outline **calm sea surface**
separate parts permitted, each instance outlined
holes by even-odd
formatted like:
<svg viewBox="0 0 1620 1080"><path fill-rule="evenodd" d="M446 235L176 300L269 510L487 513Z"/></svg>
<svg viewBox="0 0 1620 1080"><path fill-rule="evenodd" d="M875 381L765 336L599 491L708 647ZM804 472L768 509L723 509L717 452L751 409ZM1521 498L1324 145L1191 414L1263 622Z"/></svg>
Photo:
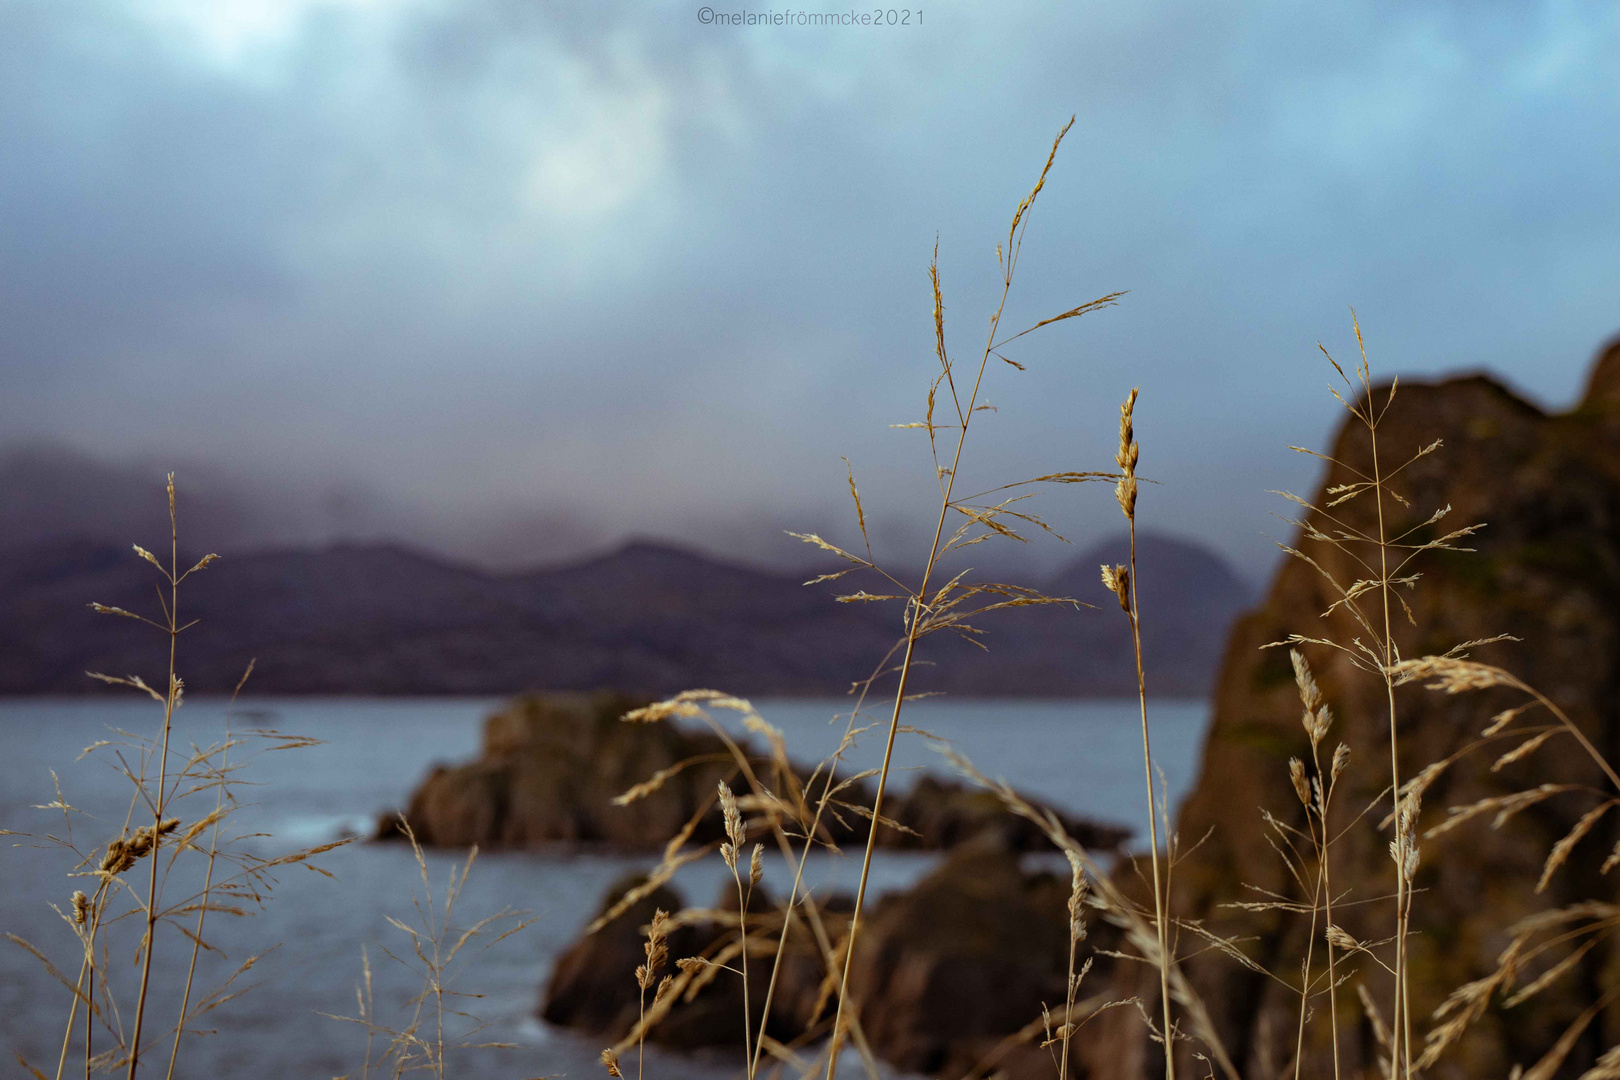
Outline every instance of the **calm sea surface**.
<svg viewBox="0 0 1620 1080"><path fill-rule="evenodd" d="M360 1071L366 1044L363 1030L319 1014L354 1015L364 949L370 954L378 1022L398 1021L421 980L381 950L409 958L407 937L386 920L417 921L411 897L424 892L415 861L403 846L355 843L319 858L330 878L296 866L280 871L273 895L252 918L211 915L205 934L225 955L203 953L198 984L210 988L249 955L266 954L232 989L252 988L211 1012L199 1025L216 1033L186 1041L177 1075L195 1080L319 1080ZM232 833L266 833L239 842L264 857L368 830L376 811L401 804L430 764L475 756L481 720L496 702L487 699L289 700L238 702L231 723L236 728L270 728L320 739L323 745L244 756ZM476 1039L517 1043L517 1050L465 1052L449 1072L465 1080L545 1076L600 1077L599 1042L549 1028L533 1018L540 988L556 955L573 939L611 881L653 863L646 856L560 853L487 853L478 858L456 914L458 926L508 907L534 915L534 925L487 950L466 952L454 987L486 996L468 1005L490 1025ZM1141 742L1134 701L933 701L910 705L907 721L948 740L987 773L1081 815L1143 828ZM0 829L64 836L63 811L36 808L55 800L54 769L81 849L101 848L123 820L131 791L112 746L76 760L90 743L151 733L162 715L150 702L0 700ZM0 929L33 942L71 981L80 966L76 940L49 904L65 907L73 889L94 887L72 877L72 854L8 836L23 846L0 848ZM23 949L0 939L0 1053L21 1055L54 1076L70 994ZM1150 702L1156 753L1174 803L1191 783L1208 713L1203 703ZM837 745L845 721L831 722L845 701L758 702L764 717L784 729L794 759L814 762ZM164 1008L154 1023L169 1027L184 977L182 938L172 929L155 953L153 982ZM717 1080L740 1071L728 1056L649 1055L648 1076ZM181 710L176 745L213 745L224 733L225 703L196 700ZM932 854L889 854L873 867L878 891L906 886L934 864ZM683 869L675 883L690 901L708 903L720 892L724 869L717 859ZM896 753L903 787L922 768L945 773L947 764L917 735L901 734ZM854 888L859 856L814 859L809 874L815 888ZM434 852L427 861L436 898L460 857ZM874 730L853 755L857 768L879 760L882 740ZM138 934L130 919L111 960L127 967ZM792 873L768 862L766 882L783 895ZM192 822L213 806L211 792L177 814Z"/></svg>

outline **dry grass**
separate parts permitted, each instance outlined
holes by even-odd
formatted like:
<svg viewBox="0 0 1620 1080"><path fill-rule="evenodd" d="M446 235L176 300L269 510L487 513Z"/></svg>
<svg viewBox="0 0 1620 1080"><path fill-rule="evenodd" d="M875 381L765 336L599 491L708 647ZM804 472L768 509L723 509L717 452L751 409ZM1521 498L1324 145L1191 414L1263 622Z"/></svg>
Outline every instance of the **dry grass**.
<svg viewBox="0 0 1620 1080"><path fill-rule="evenodd" d="M1378 676L1385 689L1390 752L1390 792L1395 831L1391 852L1396 869L1394 944L1395 948L1391 1060L1393 1077L1412 1076L1412 1017L1408 994L1407 943L1411 919L1412 883L1419 862L1413 834L1421 791L1403 792L1399 759L1400 734L1395 692L1399 654L1395 641L1393 612L1397 606L1412 615L1398 590L1411 587L1417 579L1411 565L1419 556L1438 550L1460 550L1456 544L1481 527L1473 524L1432 540L1413 539L1422 528L1440 523L1451 508L1438 509L1423 525L1393 536L1385 520L1390 503L1410 504L1392 485L1392 479L1418 460L1440 448L1439 441L1428 444L1391 470L1379 456L1378 429L1396 396L1399 381L1394 382L1381 402L1375 396L1359 322L1353 323L1360 354L1353 378L1323 348L1322 352L1345 385L1344 393L1334 388L1334 396L1367 433L1371 449L1371 472L1364 472L1323 454L1294 447L1356 476L1352 482L1328 489L1324 505L1312 505L1296 496L1286 496L1308 512L1294 523L1304 537L1340 550L1367 575L1345 583L1297 547L1283 549L1318 570L1337 597L1324 616L1340 609L1349 614L1364 634L1346 642L1294 635L1289 643L1320 645L1337 651L1358 668ZM1369 497L1374 503L1376 527L1370 532L1351 525L1337 508Z"/></svg>
<svg viewBox="0 0 1620 1080"><path fill-rule="evenodd" d="M267 859L251 852L231 828L241 771L256 754L306 749L317 741L268 729L232 729L229 709L218 742L182 747L174 740L174 720L186 697L177 665L181 635L195 624L181 621L181 585L218 558L209 554L188 569L180 570L178 514L172 473L167 488L171 535L167 563L137 545L135 554L153 566L159 578L159 613L154 617L95 603L96 612L136 621L168 638L168 665L162 693L139 676L90 675L103 683L125 687L151 699L161 714L151 735L124 731L84 749L84 755L108 757L129 786L129 801L121 823L110 837L84 836L93 820L71 804L57 786L56 799L44 808L62 813L62 831L30 838L61 851L70 861L66 876L87 889L75 889L60 914L78 941L81 960L75 978L63 974L37 946L11 934L5 936L40 960L48 974L69 993L60 1053L52 1076L61 1080L74 1060L82 1074L121 1072L130 1080L155 1058L173 1080L183 1043L200 1019L246 990L239 983L263 955L249 956L211 990L197 992L198 958L202 951L220 952L208 940L218 916L250 916L268 900L281 870L299 866L325 874L311 859L348 841L338 841ZM186 957L186 976L177 1001L160 1001L150 979L154 953L163 947ZM38 1064L19 1061L35 1078L47 1075ZM155 1036L151 1027L159 1014L170 1017ZM239 693L253 671L250 662L235 690ZM133 956L132 970L118 962Z"/></svg>
<svg viewBox="0 0 1620 1080"><path fill-rule="evenodd" d="M971 620L997 609L1075 601L1049 597L1027 587L994 582L970 583L964 570L940 585L933 584L943 556L996 537L1025 541L1018 529L1027 525L1051 532L1045 522L1021 505L1037 486L1115 479L1134 488L1134 476L1124 479L1108 473L1060 472L1021 480L964 497L956 489L971 425L986 407L980 404L986 371L993 357L1021 371L1023 366L1004 355L1005 346L1037 330L1112 305L1121 294L1112 293L1040 321L1019 332L1004 335L1001 328L1032 210L1073 120L1057 136L1034 187L1015 209L1005 243L996 249L1001 272L1000 298L990 317L986 341L971 370L971 382L959 387L956 366L946 345L944 306L936 256L928 270L933 293L935 352L940 369L929 385L923 421L897 425L926 431L940 497L937 520L918 584L913 588L880 567L873 556L852 474L849 482L867 555L858 557L810 534L804 538L861 569L878 573L895 592L872 596L863 592L846 598L864 602L901 600L905 605L905 633L896 651L900 656L883 756L870 815L871 820L843 964L827 1066L828 1080L834 1075L847 1024L850 970L865 908L872 858L893 763L893 752L915 664L917 643L937 632L948 631L976 644L980 631ZM936 422L941 389L945 391L950 410ZM954 441L946 437L947 457L941 457L940 433L955 431ZM945 526L957 515L961 521L947 537Z"/></svg>
<svg viewBox="0 0 1620 1080"><path fill-rule="evenodd" d="M203 1017L250 989L242 981L265 954L250 955L214 986L199 987L199 954L225 955L211 940L219 917L249 917L269 901L280 872L297 866L329 876L313 859L351 841L344 839L269 858L254 853L245 841L266 839L263 833L240 834L232 828L244 772L259 754L306 750L319 741L270 729L232 727L232 708L252 673L251 662L233 691L219 738L211 744L181 746L174 737L174 717L184 703L184 682L178 673L181 635L194 625L181 620L181 585L218 559L212 554L180 571L178 511L172 474L167 481L171 539L168 564L138 545L134 551L159 574L159 612L156 618L96 603L96 612L136 621L168 637L167 691L161 693L142 677L92 674L92 678L148 696L162 712L151 735L122 731L85 749L84 754L110 757L131 791L123 821L109 840L84 837L89 818L58 791L47 808L63 815L60 832L25 836L69 856L68 878L88 880L58 911L78 942L81 959L76 977L70 978L51 963L44 950L11 933L5 936L38 959L50 977L70 994L54 1079L61 1080L71 1068L85 1076L118 1072L133 1080L144 1066L164 1068L168 1080L178 1075L182 1047ZM492 945L529 924L512 911L502 911L463 930L452 925L455 906L473 865L472 855L435 904L426 861L412 836L423 892L410 894L419 925L389 920L411 940L405 957L384 947L384 954L419 973L423 984L400 1028L389 1027L374 1015L369 957L364 957L358 1016L337 1018L364 1025L369 1040L360 1076L428 1071L443 1079L448 1057L458 1049L501 1044L469 1042L481 1025L453 1004L468 996L453 985L462 951L477 940ZM185 976L176 1001L162 1001L151 979L153 957L161 948L185 959ZM18 1059L35 1078L48 1076L41 1065ZM174 1017L156 1036L151 1029L157 1015ZM385 1040L380 1054L372 1055L379 1036ZM131 969L116 961L132 955Z"/></svg>
<svg viewBox="0 0 1620 1080"><path fill-rule="evenodd" d="M1392 505L1409 506L1395 481L1439 442L1389 468L1379 449L1379 430L1399 387L1376 394L1364 348L1351 373L1327 357L1344 384L1333 392L1371 444L1370 471L1297 447L1356 477L1315 504L1292 495L1300 541L1284 549L1322 574L1339 612L1357 629L1348 640L1297 633L1273 644L1289 648L1309 751L1287 765L1303 816L1263 814L1264 834L1285 867L1290 888L1237 905L1303 920L1309 928L1298 973L1265 971L1237 943L1174 915L1173 872L1182 851L1156 782L1138 592L1136 389L1121 405L1114 470L1054 472L964 495L957 488L993 358L1022 371L1004 348L1032 332L1113 305L1115 292L1007 334L1001 329L1030 217L1069 129L1065 125L997 250L1001 288L984 343L965 367L951 356L936 252L930 265L935 361L921 420L895 426L925 432L939 509L916 583L886 569L873 550L852 467L847 479L862 547L854 552L812 533L794 534L845 564L811 584L864 572L883 584L839 595L839 602L901 604L903 634L855 688L840 745L806 777L795 774L782 735L748 701L713 690L692 690L626 715L630 723L682 720L706 725L722 739L732 769L646 877L591 924L594 932L664 885L683 866L718 853L735 885L738 911L657 912L645 929L645 962L636 972L638 1021L601 1059L610 1076L621 1077L631 1048L643 1080L646 1036L716 979L740 980L744 1072L836 1076L844 1046L853 1043L868 1074L878 1075L851 977L863 929L878 829L899 826L884 816L898 736L919 733L904 723L923 639L945 631L982 647L979 617L998 609L1078 602L945 566L984 541L1027 542L1027 531L1053 532L1028 500L1052 486L1110 481L1131 537L1129 564L1101 568L1125 618L1135 661L1147 812L1151 906L1133 900L1119 868L1105 866L1043 811L946 746L950 763L1044 833L1070 864L1065 996L1012 1035L971 1074L986 1076L1013 1046L1030 1042L1050 1051L1057 1080L1069 1080L1076 1034L1105 1009L1130 1008L1162 1050L1165 1080L1187 1059L1231 1080L1243 1075L1182 967L1180 937L1275 980L1298 998L1292 1065L1270 1070L1301 1080L1311 1025L1327 1024L1334 1080L1342 1080L1340 996L1352 980L1388 1080L1413 1080L1436 1065L1492 1007L1514 1007L1575 976L1584 959L1616 943L1620 906L1594 900L1539 912L1510 926L1494 970L1455 989L1428 1020L1414 1014L1409 943L1422 847L1485 815L1498 828L1537 803L1577 793L1597 800L1548 850L1534 891L1543 892L1620 802L1620 774L1559 704L1503 669L1469 659L1470 641L1441 654L1402 658L1395 633L1422 556L1461 549L1475 524L1428 539L1449 508L1402 532L1391 531ZM63 831L34 838L62 849L82 883L58 911L81 947L78 974L60 972L36 946L17 938L69 994L56 1080L73 1071L136 1074L162 1059L171 1080L194 1021L233 998L253 956L215 988L193 992L215 914L246 915L266 901L281 867L304 866L334 843L267 860L249 853L230 830L236 777L252 753L301 749L313 740L229 726L209 747L171 745L185 686L178 673L181 585L214 561L212 554L182 572L172 476L169 560L135 549L160 575L158 616L95 605L100 613L136 620L169 639L165 690L134 676L96 678L148 696L161 712L149 735L128 734L85 751L114 756L131 790L125 819L111 836L83 839L78 811L57 791ZM427 861L411 835L422 893L411 892L415 924L389 919L410 947L384 954L417 973L421 989L396 1022L377 1016L367 951L355 1015L333 1018L363 1027L369 1041L358 1079L420 1072L453 1077L456 1051L485 1045L456 980L472 944L494 945L528 924L511 910L460 928L454 914L477 849L435 898ZM1389 781L1365 807L1334 800L1352 764L1345 744L1324 752L1336 721L1307 659L1307 650L1334 655L1379 684L1384 702L1380 716L1344 719L1388 728ZM1499 771L1567 737L1589 757L1607 784L1548 782L1449 808L1443 821L1421 829L1423 795L1457 760L1489 750ZM1462 751L1403 776L1397 688L1411 682L1445 695L1509 690L1523 701L1492 716ZM833 827L856 817L869 823L852 911L842 916L823 911L804 876L812 850L836 851ZM1121 928L1125 948L1109 958L1151 967L1158 996L1080 995L1096 956L1083 956L1092 912ZM823 981L806 1028L788 1040L768 1032L792 935L812 943ZM1350 827L1380 816L1389 832L1393 882L1345 880L1333 854ZM1552 1080L1616 990L1595 999L1520 1080ZM1348 898L1390 906L1387 937L1360 942L1335 920ZM180 949L188 970L178 1001L159 1001L149 975L158 948ZM777 911L754 909L768 845L793 871L792 885ZM670 958L669 934L685 919L725 928L702 955ZM864 735L883 738L881 766L850 774L845 756ZM656 793L685 762L633 786L614 800L623 806ZM698 821L718 803L725 840L692 846ZM1620 1079L1620 1046L1607 1050L1580 1080ZM1310 554L1311 546L1336 550L1356 575L1345 581ZM732 735L720 714L769 745L766 765ZM201 883L174 897L165 889L183 859ZM1381 1003L1362 976L1385 971L1393 993ZM1371 529L1354 525L1341 506L1371 503ZM874 780L870 805L850 800L857 783ZM750 972L750 959L771 961L763 987ZM882 692L885 716L872 720L866 702ZM1620 863L1619 846L1600 864L1603 875Z"/></svg>
<svg viewBox="0 0 1620 1080"><path fill-rule="evenodd" d="M1158 811L1154 795L1154 775L1137 591L1137 533L1136 510L1139 486L1135 472L1140 450L1134 436L1133 414L1138 392L1134 387L1120 409L1119 448L1115 458L1121 474L1115 488L1116 499L1129 525L1129 566L1102 566L1102 583L1113 591L1129 621L1135 663L1140 714L1154 907L1154 920L1159 956L1167 958L1171 955L1168 917L1167 883L1161 870ZM1175 1055L1172 1045L1175 1029L1172 1019L1168 961L1159 963L1162 1031L1166 1040L1165 1069L1167 1080L1175 1080Z"/></svg>
<svg viewBox="0 0 1620 1080"><path fill-rule="evenodd" d="M962 497L956 489L971 426L982 411L981 393L991 358L1024 369L1002 353L1005 345L1036 330L1113 304L1121 294L1112 293L1005 336L1000 329L1030 216L1068 127L1059 133L1031 192L1016 207L1005 244L998 247L1002 291L967 381L948 350L937 258L930 264L937 370L927 389L923 420L893 426L926 432L933 461L940 508L917 585L885 570L873 552L853 471L847 480L864 549L858 554L812 534L794 534L845 562L846 568L814 578L810 585L862 571L882 579L882 592L856 591L837 597L842 602L904 604L904 632L870 677L856 684L856 698L840 747L805 780L793 777L779 736L747 702L710 691L693 691L631 714L626 720L645 721L681 717L706 723L726 740L749 795L733 801L722 784L728 839L719 848L744 898L737 857L745 836L768 832L797 873L779 919L770 986L775 989L788 930L800 906L805 904L820 946L835 1006L830 1031L814 1062L784 1054L802 1076L818 1070L833 1078L846 1039L862 1045L859 1010L850 983L879 828L891 824L883 814L898 735L912 730L902 723L921 640L946 630L982 647L977 618L995 609L1078 602L1005 582L975 582L964 569L936 584L947 558L988 540L1027 541L1024 528L1053 532L1027 503L1037 490L1050 486L1109 480L1131 532L1131 565L1104 568L1104 581L1115 591L1128 623L1136 659L1153 881L1153 909L1141 912L1050 813L1035 810L1004 785L992 783L958 755L955 764L1044 831L1067 856L1072 869L1066 995L1056 1022L1048 1008L1020 1035L1024 1042L1045 1034L1043 1046L1056 1048L1055 1069L1067 1080L1071 1039L1081 1023L1104 1008L1137 1002L1095 1000L1082 1007L1077 995L1091 961L1079 962L1079 948L1086 935L1082 910L1096 881L1098 895L1088 900L1124 926L1130 943L1160 974L1160 1020L1154 1036L1166 1043L1166 1080L1175 1076L1174 1040L1196 1038L1229 1077L1237 1074L1172 954L1168 886L1158 855L1162 804L1156 797L1136 582L1137 445L1133 426L1134 390L1121 408L1117 470L1053 472ZM846 812L870 822L852 913L837 944L810 903L803 879L806 855L816 845L832 847L823 827L828 815ZM835 779L844 756L857 738L876 726L885 739L871 806L852 805L837 796L867 773ZM714 707L741 713L746 729L768 736L776 764L774 786L760 783L747 758L710 714ZM666 1002L695 993L694 976L724 970L746 981L747 964L727 968L724 959L749 952L746 917L739 919L737 941L717 958L685 958ZM677 837L643 887L633 890L589 928L598 928L669 879L679 866L704 855ZM655 1005L620 1043L603 1053L610 1074L618 1075L622 1058L668 1012ZM865 699L884 678L893 679L887 724L863 724ZM769 1040L751 1031L746 984L744 1030L750 1080ZM1182 1003L1195 1032L1184 1037L1173 1024L1172 1000ZM659 776L621 795L626 801L647 795L663 781ZM874 1076L878 1065L863 1047L863 1063ZM741 805L755 815L744 824L735 808ZM795 1046L807 1045L819 1032L811 1030ZM804 798L821 780L818 800Z"/></svg>
<svg viewBox="0 0 1620 1080"><path fill-rule="evenodd" d="M405 1005L399 1028L378 1017L372 992L372 977L369 954L362 949L362 981L356 990L356 1013L352 1016L325 1015L331 1019L360 1026L368 1036L361 1071L335 1080L369 1080L375 1074L397 1079L408 1073L425 1072L441 1080L455 1072L447 1067L456 1051L492 1048L514 1049L514 1044L496 1041L473 1041L488 1025L460 1003L479 999L481 994L460 990L457 984L465 963L464 951L475 944L486 950L529 926L533 920L507 908L460 928L455 923L456 908L479 851L473 846L460 869L452 868L444 890L436 901L426 858L408 824L403 825L418 868L421 892L411 889L410 898L416 919L410 924L388 915L387 922L407 937L410 949L397 952L383 945L382 951L390 960L411 971L419 981L419 990Z"/></svg>
<svg viewBox="0 0 1620 1080"><path fill-rule="evenodd" d="M987 343L961 392L947 344L937 263L931 265L938 371L928 387L924 420L895 426L924 430L933 455L941 507L921 579L915 587L882 569L871 548L853 470L847 479L865 552L858 554L809 533L800 537L849 564L817 582L863 571L880 575L884 588L841 595L841 602L901 602L905 633L859 691L841 747L815 771L828 778L820 801L803 799L809 785L790 775L778 735L771 742L779 767L774 787L762 783L733 745L734 761L750 792L736 801L753 815L722 848L740 890L737 856L744 835L768 831L798 871L788 900L774 921L737 919L737 940L718 958L685 959L668 1000L691 995L691 975L723 971L747 980L747 964L725 964L776 929L774 988L788 926L807 897L802 883L805 853L825 840L816 829L827 813L855 812L871 822L853 914L841 938L818 937L837 1003L830 1032L810 1029L777 1056L797 1074L834 1076L845 1040L860 1044L860 1005L849 979L867 900L866 889L898 734L912 730L902 723L920 639L946 629L979 644L974 617L993 608L1071 602L1005 583L970 584L964 571L933 585L947 555L993 538L1021 541L1020 527L1048 528L1023 501L1041 484L1111 480L1131 535L1131 564L1102 567L1103 582L1117 597L1134 646L1147 799L1152 909L1138 907L1116 881L1118 870L1100 865L1058 822L952 752L955 765L1045 832L1072 864L1066 994L1060 1009L1045 1008L970 1075L987 1075L1012 1045L1034 1042L1051 1050L1057 1080L1069 1077L1071 1044L1082 1025L1106 1008L1133 1007L1164 1052L1164 1075L1175 1077L1180 1045L1211 1074L1242 1075L1179 963L1177 939L1190 933L1200 947L1276 980L1298 998L1291 1063L1271 1066L1271 1075L1306 1076L1306 1031L1326 1025L1334 1080L1341 1080L1341 993L1352 980L1370 1030L1381 1049L1385 1080L1412 1080L1433 1066L1494 1001L1514 1006L1575 975L1583 958L1608 944L1620 923L1620 907L1595 901L1546 912L1509 928L1509 943L1492 975L1459 988L1434 1014L1426 1035L1412 1003L1409 953L1424 790L1456 760L1524 732L1494 767L1528 759L1557 737L1572 738L1612 785L1547 854L1537 892L1573 858L1580 844L1620 802L1620 778L1585 734L1553 701L1505 671L1466 659L1468 650L1490 642L1464 642L1446 654L1404 660L1395 639L1397 620L1412 613L1403 594L1417 584L1416 560L1438 551L1460 551L1477 524L1436 535L1450 508L1439 508L1417 527L1393 532L1391 505L1411 506L1394 483L1411 464L1440 448L1435 441L1390 468L1380 454L1379 429L1399 386L1376 395L1364 347L1352 374L1328 357L1344 386L1333 392L1371 444L1371 471L1328 491L1320 506L1288 495L1305 512L1292 522L1305 542L1336 548L1360 574L1338 580L1298 542L1284 550L1319 570L1335 596L1326 614L1346 613L1358 631L1346 640L1297 634L1275 644L1289 647L1310 755L1289 760L1289 779L1303 815L1299 826L1264 812L1266 837L1285 865L1294 895L1270 894L1237 906L1283 912L1308 924L1298 972L1265 972L1237 941L1220 938L1198 923L1172 918L1172 870L1182 855L1165 804L1154 796L1154 766L1137 594L1136 533L1138 488L1133 389L1121 409L1116 472L1059 472L959 499L954 489L988 361L1001 356L998 333L1030 208L1047 179L1062 132L1037 182L1017 210L1001 258L1003 287ZM1335 719L1302 649L1329 649L1381 683L1390 754L1388 783L1369 805L1341 808L1340 783L1352 767L1346 743L1326 749ZM1448 695L1504 687L1525 694L1526 704L1499 714L1461 753L1402 776L1403 724L1395 688L1415 680ZM1092 960L1081 960L1087 905L1121 927L1129 950L1115 958L1147 963L1157 974L1158 1009L1133 998L1079 996ZM1371 817L1389 831L1394 887L1385 894L1377 881L1345 880L1332 854L1348 830ZM886 738L874 799L866 808L840 803L832 778L852 742L875 726ZM1577 784L1544 784L1460 807L1422 836L1432 840L1480 814L1494 814L1498 825L1540 801L1587 788ZM694 692L645 710L640 719L688 716L715 724L701 704L737 710L754 732L774 731L748 704L713 692ZM1386 938L1360 942L1338 925L1336 908L1382 901L1392 909ZM1615 994L1594 1002L1523 1078L1550 1080L1591 1021ZM894 678L887 724L857 723L879 677ZM641 896L704 851L686 850L678 837ZM664 1016L655 1004L631 1035L603 1055L610 1068ZM1381 1007L1361 976L1368 967L1386 972L1394 993ZM1618 1048L1606 1053L1580 1080L1620 1077ZM1358 500L1371 504L1372 529L1353 527L1338 509ZM749 1078L768 1042L744 1017ZM1552 716L1547 727L1523 727L1522 718L1537 709ZM1067 319L1113 302L1115 294L1057 316ZM790 1052L810 1047L825 1033L814 1059ZM1618 846L1600 870L1620 865ZM1347 464L1296 446L1340 469Z"/></svg>

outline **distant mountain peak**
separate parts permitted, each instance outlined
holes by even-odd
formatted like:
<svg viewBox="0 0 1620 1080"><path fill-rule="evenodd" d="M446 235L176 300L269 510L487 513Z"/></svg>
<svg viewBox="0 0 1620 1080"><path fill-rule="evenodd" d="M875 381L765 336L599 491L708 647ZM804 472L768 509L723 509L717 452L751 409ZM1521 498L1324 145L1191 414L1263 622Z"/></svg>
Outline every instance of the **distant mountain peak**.
<svg viewBox="0 0 1620 1080"><path fill-rule="evenodd" d="M1139 530L1137 536L1137 558L1142 587L1157 592L1160 585L1168 591L1184 591L1223 598L1223 603L1242 608L1255 600L1255 589L1224 556L1193 539L1155 530ZM1130 553L1130 535L1123 531L1096 542L1062 568L1047 582L1047 592L1095 601L1097 597L1110 598L1100 581L1100 566L1127 563Z"/></svg>

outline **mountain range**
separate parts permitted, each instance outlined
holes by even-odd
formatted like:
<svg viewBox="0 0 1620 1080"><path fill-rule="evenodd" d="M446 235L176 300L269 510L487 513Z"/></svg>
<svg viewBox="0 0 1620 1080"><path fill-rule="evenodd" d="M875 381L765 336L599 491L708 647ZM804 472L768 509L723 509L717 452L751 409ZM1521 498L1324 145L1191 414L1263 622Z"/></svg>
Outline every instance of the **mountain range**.
<svg viewBox="0 0 1620 1080"><path fill-rule="evenodd" d="M227 693L253 659L252 692L283 694L504 694L523 689L614 689L659 695L701 685L749 695L837 695L873 672L902 630L898 603L836 603L834 593L881 589L858 575L807 588L804 575L739 565L666 544L634 541L597 557L527 572L494 574L391 543L236 552L190 578L180 591L180 621L199 620L179 641L179 670L193 693ZM93 613L92 601L162 618L156 573L128 547L90 539L27 540L0 551L0 694L74 694L94 688L86 670L161 679L167 660L166 635L130 620ZM982 620L984 650L945 634L925 640L913 689L983 696L1117 696L1136 692L1128 623L1098 578L1098 564L1124 560L1124 539L1117 537L1082 554L1051 580L1028 583L1096 607L1037 607L991 613ZM1211 684L1230 623L1253 599L1247 585L1221 557L1189 541L1148 534L1138 544L1143 637L1150 694L1202 696Z"/></svg>

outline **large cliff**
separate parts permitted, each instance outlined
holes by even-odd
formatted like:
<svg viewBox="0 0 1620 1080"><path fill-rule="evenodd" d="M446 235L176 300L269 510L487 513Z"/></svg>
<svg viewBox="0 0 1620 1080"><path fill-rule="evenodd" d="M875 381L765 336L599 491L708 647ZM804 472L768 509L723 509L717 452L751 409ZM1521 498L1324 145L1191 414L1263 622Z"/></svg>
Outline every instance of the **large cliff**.
<svg viewBox="0 0 1620 1080"><path fill-rule="evenodd" d="M1485 522L1466 552L1431 552L1412 564L1423 575L1406 591L1410 620L1396 608L1394 638L1405 658L1441 652L1461 642L1504 634L1517 638L1473 649L1474 658L1509 669L1560 705L1612 761L1620 736L1620 342L1601 354L1582 402L1568 413L1549 415L1485 376L1401 387L1376 434L1384 470L1438 438L1445 444L1394 479L1411 506L1385 501L1390 536L1419 525L1437 508L1452 507L1446 526ZM1182 938L1188 970L1243 1076L1294 1075L1301 963L1311 932L1309 915L1232 907L1271 894L1306 900L1267 839L1261 809L1303 831L1306 819L1289 777L1289 757L1311 758L1287 650L1264 646L1294 634L1348 643L1367 634L1349 617L1325 576L1302 559L1287 560L1260 607L1237 623L1227 648L1199 778L1176 823L1185 846L1204 840L1174 871L1175 911L1242 946L1274 979ZM1526 915L1588 899L1615 901L1620 875L1599 875L1618 832L1612 814L1582 840L1542 894L1535 891L1548 851L1601 797L1576 789L1543 801L1494 830L1490 813L1423 844L1412 923L1412 1031L1420 1048L1433 1011L1455 987L1493 972L1512 924ZM1392 933L1394 874L1387 827L1390 740L1384 683L1328 647L1304 647L1337 720L1323 747L1348 744L1352 761L1331 807L1334 921L1362 942L1382 942ZM1620 1007L1595 1007L1620 984L1620 955L1601 943L1547 992L1511 1008L1496 999L1467 1036L1425 1075L1460 1080L1529 1068L1589 1006L1596 1014L1554 1076L1577 1076L1620 1037ZM1445 819L1449 807L1548 783L1609 787L1572 738L1555 738L1535 753L1493 772L1492 762L1516 741L1496 742L1464 755L1425 792L1419 834ZM1467 748L1498 710L1524 699L1503 689L1451 697L1411 684L1396 691L1402 779ZM1361 956L1342 967L1337 1015L1343 1076L1378 1077L1375 1029L1357 999L1361 982L1388 1017L1393 980ZM1118 1010L1098 1018L1090 1040L1094 1075L1134 1080L1160 1056L1135 1019ZM1372 444L1365 428L1350 420L1337 437L1315 506L1335 488L1372 471ZM1351 555L1305 531L1295 544L1324 570L1345 583L1371 576ZM1319 1002L1304 1041L1304 1076L1334 1076L1326 1003ZM1376 530L1376 505L1363 497L1331 511L1349 529ZM1562 947L1528 961L1521 986L1570 952ZM1319 510L1306 523L1325 530L1336 526ZM1118 987L1151 995L1157 987L1127 981Z"/></svg>

